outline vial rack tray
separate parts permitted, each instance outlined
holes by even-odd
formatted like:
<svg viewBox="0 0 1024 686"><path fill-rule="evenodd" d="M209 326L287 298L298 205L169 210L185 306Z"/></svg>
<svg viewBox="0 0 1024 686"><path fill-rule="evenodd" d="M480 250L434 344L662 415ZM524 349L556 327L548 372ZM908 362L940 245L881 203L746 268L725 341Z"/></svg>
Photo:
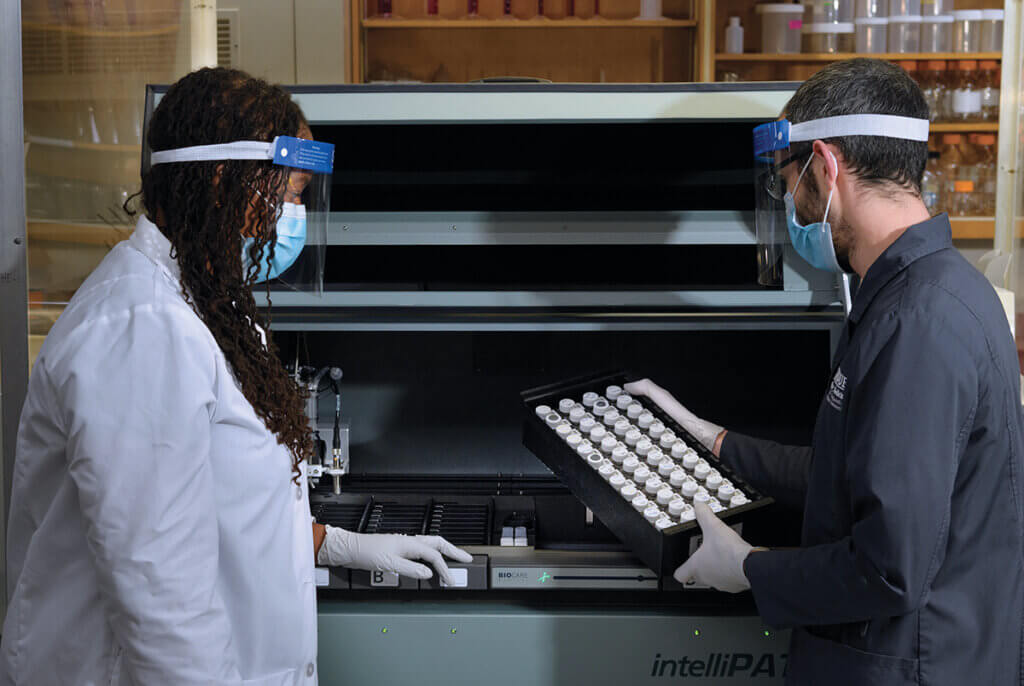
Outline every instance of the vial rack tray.
<svg viewBox="0 0 1024 686"><path fill-rule="evenodd" d="M590 375L521 392L525 416L523 442L603 523L647 565L664 577L669 576L682 564L696 547L699 527L692 517L692 485L686 497L682 484L693 481L706 486L708 473L717 474L743 496L722 506L717 515L730 526L740 525L750 514L774 502L740 478L648 398L630 398L619 407L618 397L608 398L607 390L619 389L632 378L624 371ZM656 501L659 493L663 500L669 492L647 493L649 478L646 474L640 483L634 479L638 466L626 462L632 456L651 471L646 457L635 452L645 439L652 442L654 448L662 450L664 459L656 464L653 472L672 493L674 516L667 513L668 505ZM611 441L605 441L603 446L591 444L592 453L580 446L591 437L581 431L580 406L584 409L583 420L590 416L612 436L619 451L613 460ZM640 499L624 497L621 482L616 473L625 478L658 509L658 514ZM635 432L628 446L614 430L620 419L627 419ZM605 424L604 403L599 403L599 415L593 412L595 395L621 415L610 425ZM670 431L678 439L668 445L660 440ZM628 407L638 402L642 410L632 409L633 417L627 414ZM697 479L693 469L700 466L703 479ZM676 486L670 483L671 472L676 472ZM650 427L655 427L657 438L651 439ZM685 471L685 478L680 485L679 470ZM568 407L568 400L573 401L574 414ZM665 459L672 461L660 471Z"/></svg>

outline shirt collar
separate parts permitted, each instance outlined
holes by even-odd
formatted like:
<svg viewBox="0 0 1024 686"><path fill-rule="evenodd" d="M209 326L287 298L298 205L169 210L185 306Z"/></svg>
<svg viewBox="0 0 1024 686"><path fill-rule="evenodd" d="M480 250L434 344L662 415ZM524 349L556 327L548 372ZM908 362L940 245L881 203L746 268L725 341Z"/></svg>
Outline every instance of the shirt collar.
<svg viewBox="0 0 1024 686"><path fill-rule="evenodd" d="M870 267L860 285L849 317L850 321L856 323L881 289L894 277L918 259L943 249L952 247L951 225L947 214L940 214L930 219L910 227L891 245L878 258Z"/></svg>
<svg viewBox="0 0 1024 686"><path fill-rule="evenodd" d="M140 215L135 230L129 239L132 246L159 266L176 284L180 283L180 268L176 261L171 255L172 245L165 235L144 215Z"/></svg>

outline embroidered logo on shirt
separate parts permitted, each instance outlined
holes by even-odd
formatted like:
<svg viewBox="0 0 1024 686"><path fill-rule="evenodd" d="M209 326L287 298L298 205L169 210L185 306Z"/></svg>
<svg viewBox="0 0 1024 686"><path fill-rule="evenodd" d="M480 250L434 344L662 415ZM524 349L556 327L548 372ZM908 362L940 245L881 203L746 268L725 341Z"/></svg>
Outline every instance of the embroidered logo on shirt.
<svg viewBox="0 0 1024 686"><path fill-rule="evenodd" d="M844 402L847 379L839 368L832 380L829 390L826 397L828 404L835 410L840 411Z"/></svg>

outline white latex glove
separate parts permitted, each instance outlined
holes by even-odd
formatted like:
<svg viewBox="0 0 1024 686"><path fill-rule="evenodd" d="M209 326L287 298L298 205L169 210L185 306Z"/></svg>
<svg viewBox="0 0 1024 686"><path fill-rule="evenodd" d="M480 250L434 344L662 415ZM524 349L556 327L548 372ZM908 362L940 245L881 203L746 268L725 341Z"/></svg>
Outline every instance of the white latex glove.
<svg viewBox="0 0 1024 686"><path fill-rule="evenodd" d="M430 563L437 571L441 580L448 585L455 585L443 557L445 556L463 563L472 562L472 556L438 536L409 536L397 534L361 534L326 525L326 533L317 557L317 564L324 566L339 566L369 571L389 572L415 579L428 579L433 576L430 567L413 561L420 560Z"/></svg>
<svg viewBox="0 0 1024 686"><path fill-rule="evenodd" d="M703 535L702 544L686 562L676 570L673 576L679 582L685 585L689 582L705 585L720 591L737 593L751 588L743 569L743 562L754 548L747 543L732 529L718 518L708 506L699 502L694 504L695 515Z"/></svg>
<svg viewBox="0 0 1024 686"><path fill-rule="evenodd" d="M646 396L691 434L709 451L714 452L714 448L717 437L724 429L720 426L698 418L675 399L671 394L648 379L625 384L623 388L626 393L633 396Z"/></svg>

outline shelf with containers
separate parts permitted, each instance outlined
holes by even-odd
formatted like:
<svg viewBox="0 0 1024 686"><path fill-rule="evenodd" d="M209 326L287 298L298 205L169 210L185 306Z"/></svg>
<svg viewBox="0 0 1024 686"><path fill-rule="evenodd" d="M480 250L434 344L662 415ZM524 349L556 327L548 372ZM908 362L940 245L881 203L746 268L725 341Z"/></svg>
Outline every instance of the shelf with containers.
<svg viewBox="0 0 1024 686"><path fill-rule="evenodd" d="M187 70L189 37L180 0L108 0L103 3L51 3L44 0L22 0L23 101L24 105L30 350L33 356L51 325L82 282L113 246L130 235L134 221L121 207L128 197L138 191L145 88L146 83L171 83Z"/></svg>
<svg viewBox="0 0 1024 686"><path fill-rule="evenodd" d="M389 82L461 83L490 78L515 77L544 79L559 82L664 82L697 80L701 57L699 33L704 0L361 0L351 3L349 78L354 83Z"/></svg>
<svg viewBox="0 0 1024 686"><path fill-rule="evenodd" d="M890 0L890 4L872 0L808 0L802 3L756 3L749 0L721 0L715 4L713 21L715 45L725 47L728 26L736 26L735 16L744 27L743 53L729 53L717 48L712 56L717 80L805 80L828 64L862 55L895 62L908 71L921 85L934 113L929 148L935 154L949 155L954 148L959 151L952 163L955 173L945 167L939 190L930 189L932 211L950 210L956 240L990 240L994 234L997 135L999 128L1000 66L1003 58L1001 32L1002 3L997 0L925 0ZM891 5L901 13L930 12L950 18L897 19L900 34L889 34ZM934 174L941 161L931 160L929 174ZM804 32L812 24L819 28L815 35ZM832 22L828 31L820 31L823 22ZM870 12L882 13L885 19L870 16ZM822 15L824 11L835 12L829 18ZM840 25L844 34L833 33ZM780 8L766 11L765 5Z"/></svg>

